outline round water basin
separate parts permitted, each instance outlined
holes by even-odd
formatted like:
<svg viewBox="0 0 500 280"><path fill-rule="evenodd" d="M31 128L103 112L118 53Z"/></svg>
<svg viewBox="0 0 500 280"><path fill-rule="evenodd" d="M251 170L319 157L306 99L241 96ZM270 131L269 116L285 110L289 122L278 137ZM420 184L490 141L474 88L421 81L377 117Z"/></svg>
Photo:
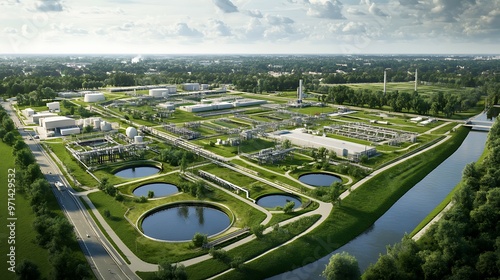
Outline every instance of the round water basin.
<svg viewBox="0 0 500 280"><path fill-rule="evenodd" d="M152 183L148 184L142 185L134 189L133 194L138 197L143 196L147 197L149 191L153 191L154 192L154 196L152 197L161 197L170 195L178 192L178 188L174 185L166 183Z"/></svg>
<svg viewBox="0 0 500 280"><path fill-rule="evenodd" d="M295 204L294 209L295 209L301 206L301 200L296 197L291 195L277 194L272 194L270 195L266 195L261 197L257 200L257 204L263 207L268 208L274 208L279 206L281 207L285 206L286 203L293 201Z"/></svg>
<svg viewBox="0 0 500 280"><path fill-rule="evenodd" d="M160 170L159 168L152 166L144 166L140 167L132 167L120 170L113 175L124 178L134 178L145 177L153 175L159 172Z"/></svg>
<svg viewBox="0 0 500 280"><path fill-rule="evenodd" d="M300 176L299 181L306 184L317 187L329 187L332 183L337 182L342 182L341 178L335 175L327 173L309 173Z"/></svg>
<svg viewBox="0 0 500 280"><path fill-rule="evenodd" d="M210 236L220 233L227 229L230 225L230 219L227 214L211 205L205 204L182 203L169 206L165 208L157 210L149 214L143 219L141 227L145 235L152 238L165 241L191 241L195 233L201 233Z"/></svg>

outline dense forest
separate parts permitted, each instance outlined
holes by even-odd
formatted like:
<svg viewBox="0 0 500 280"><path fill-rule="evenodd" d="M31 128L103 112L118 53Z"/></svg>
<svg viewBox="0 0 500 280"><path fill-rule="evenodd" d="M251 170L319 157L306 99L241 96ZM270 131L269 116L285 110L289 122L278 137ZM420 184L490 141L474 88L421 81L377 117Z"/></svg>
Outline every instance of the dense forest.
<svg viewBox="0 0 500 280"><path fill-rule="evenodd" d="M0 60L0 95L11 97L17 96L27 103L35 105L45 98L50 98L56 91L69 91L87 89L96 89L102 87L165 84L180 84L186 82L208 83L214 88L224 84L231 84L236 90L258 93L291 90L296 90L298 79L303 79L308 91L331 94L330 84L383 82L383 71L387 69L388 81L393 82L414 81L414 73L417 68L419 80L426 83L435 84L453 88L470 88L489 96L489 104L498 104L500 96L500 60L487 58L466 57L368 56L242 56L185 56L173 57L153 56L132 62L130 57L117 56L101 57L5 57ZM450 105L448 112L455 108L461 110L462 102L470 102L457 96L457 101ZM420 111L432 111L432 100L420 104ZM372 106L380 106L383 101L368 100L361 104ZM362 102L362 98L355 97L353 103ZM369 95L355 92L349 95Z"/></svg>
<svg viewBox="0 0 500 280"><path fill-rule="evenodd" d="M469 163L463 171L462 182L453 199L453 206L422 240L417 243L407 236L400 243L388 247L387 254L380 257L376 264L370 265L362 279L498 279L500 272L500 172L500 122L496 121L490 132L487 144L487 155L482 163Z"/></svg>

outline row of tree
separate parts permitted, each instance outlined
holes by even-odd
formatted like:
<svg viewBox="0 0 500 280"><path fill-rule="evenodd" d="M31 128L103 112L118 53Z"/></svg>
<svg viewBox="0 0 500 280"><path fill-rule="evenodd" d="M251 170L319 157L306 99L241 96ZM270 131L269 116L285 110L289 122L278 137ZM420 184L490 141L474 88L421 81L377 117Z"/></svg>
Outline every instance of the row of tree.
<svg viewBox="0 0 500 280"><path fill-rule="evenodd" d="M482 89L470 89L463 92L451 93L445 94L441 92L428 96L424 96L416 92L411 93L405 92L393 91L385 93L378 91L376 92L369 89L360 90L362 89L355 90L347 86L341 85L338 86L328 87L328 91L318 97L318 101L334 103L341 105L347 104L355 106L374 108L381 108L388 105L394 112L412 111L421 114L429 114L438 115L440 112L449 117L458 112L466 111L476 106L482 96L486 94Z"/></svg>
<svg viewBox="0 0 500 280"><path fill-rule="evenodd" d="M34 157L29 148L14 128L13 122L2 108L0 111L0 121L2 125L1 130L8 131L4 137L4 142L12 146L13 156L15 158L16 172L16 192L25 196L29 203L35 216L33 223L33 228L36 233L36 244L48 250L49 256L49 261L52 266L52 269L50 277L54 279L82 279L91 277L90 271L85 261L81 259L75 254L75 250L79 250L73 231L73 227L65 217L57 214L50 209L50 204L54 202L50 185L44 177ZM17 263L16 272L20 279L40 279L41 275L37 264L27 259ZM5 141L9 134L13 134L14 140Z"/></svg>

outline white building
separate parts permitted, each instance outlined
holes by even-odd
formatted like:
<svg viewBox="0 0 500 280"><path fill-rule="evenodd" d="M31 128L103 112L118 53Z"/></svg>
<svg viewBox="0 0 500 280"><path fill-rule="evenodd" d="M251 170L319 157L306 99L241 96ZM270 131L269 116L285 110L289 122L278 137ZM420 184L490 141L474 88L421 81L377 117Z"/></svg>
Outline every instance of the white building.
<svg viewBox="0 0 500 280"><path fill-rule="evenodd" d="M198 83L184 83L183 85L183 89L186 91L199 91L200 89L200 84Z"/></svg>
<svg viewBox="0 0 500 280"><path fill-rule="evenodd" d="M71 127L73 128L60 129L60 131L61 135L66 136L66 135L79 134L81 132L79 127Z"/></svg>
<svg viewBox="0 0 500 280"><path fill-rule="evenodd" d="M60 103L58 102L49 102L51 103L46 103L47 108L48 106L49 111L53 112L54 111L60 111Z"/></svg>
<svg viewBox="0 0 500 280"><path fill-rule="evenodd" d="M164 103L161 103L156 106L158 107L169 110L175 110L175 104L173 103L168 102Z"/></svg>
<svg viewBox="0 0 500 280"><path fill-rule="evenodd" d="M325 147L327 150L335 152L337 156L347 158L351 160L358 161L363 154L365 154L370 157L376 154L377 152L375 147L355 143L322 136L318 136L306 133L305 133L303 128L299 128L291 131L283 131L272 136L272 137L283 140L287 139L290 140L293 145L309 148L318 148Z"/></svg>
<svg viewBox="0 0 500 280"><path fill-rule="evenodd" d="M59 116L55 113L51 113L45 112L43 113L39 113L32 115L32 119L33 123L38 124L39 124L41 119L48 118L56 117Z"/></svg>
<svg viewBox="0 0 500 280"><path fill-rule="evenodd" d="M23 115L27 118L29 118L35 114L35 111L31 108L27 108L24 110L22 110Z"/></svg>
<svg viewBox="0 0 500 280"><path fill-rule="evenodd" d="M84 97L84 102L95 102L104 101L105 99L105 97L103 93L86 93Z"/></svg>
<svg viewBox="0 0 500 280"><path fill-rule="evenodd" d="M63 128L72 128L76 126L76 121L73 119L63 116L56 116L58 117L45 118L41 119L40 122L40 126L41 126L46 130L59 130Z"/></svg>
<svg viewBox="0 0 500 280"><path fill-rule="evenodd" d="M200 86L201 90L208 90L209 88L209 84L201 84Z"/></svg>

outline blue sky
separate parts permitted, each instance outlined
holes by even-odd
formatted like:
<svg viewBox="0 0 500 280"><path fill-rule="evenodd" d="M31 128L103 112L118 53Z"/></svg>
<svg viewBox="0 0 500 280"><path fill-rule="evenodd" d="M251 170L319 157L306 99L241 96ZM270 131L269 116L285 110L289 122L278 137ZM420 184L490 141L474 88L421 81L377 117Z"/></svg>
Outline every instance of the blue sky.
<svg viewBox="0 0 500 280"><path fill-rule="evenodd" d="M341 54L496 54L500 54L500 0L184 0L180 1L162 0L0 0L0 53L61 53L196 54L256 53Z"/></svg>

